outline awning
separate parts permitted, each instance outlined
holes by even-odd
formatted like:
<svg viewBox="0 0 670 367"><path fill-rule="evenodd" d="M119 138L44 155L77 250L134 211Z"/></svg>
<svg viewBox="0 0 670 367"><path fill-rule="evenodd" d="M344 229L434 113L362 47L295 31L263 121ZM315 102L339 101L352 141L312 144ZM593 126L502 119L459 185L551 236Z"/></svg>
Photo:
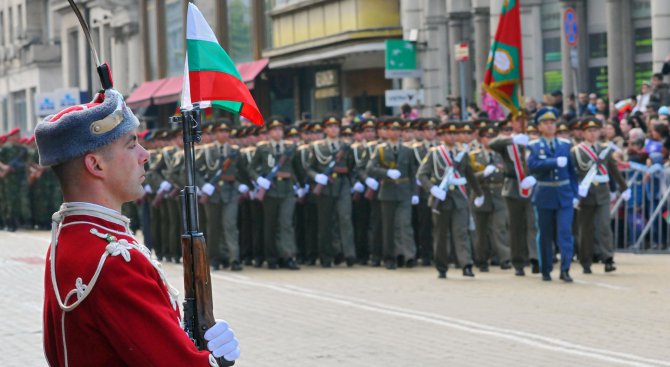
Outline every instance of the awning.
<svg viewBox="0 0 670 367"><path fill-rule="evenodd" d="M266 68L270 60L266 58L254 61L242 63L236 65L242 79L247 86L250 90L254 88L254 81L257 76Z"/></svg>
<svg viewBox="0 0 670 367"><path fill-rule="evenodd" d="M173 77L166 78L164 83L155 93L153 97L153 103L158 105L162 104L166 104L175 102L179 100L181 96L182 86L182 76L177 76Z"/></svg>
<svg viewBox="0 0 670 367"><path fill-rule="evenodd" d="M152 98L156 92L156 91L160 89L166 81L166 78L157 80L145 82L138 87L133 92L126 100L126 104L129 108L134 109L151 106L152 102Z"/></svg>
<svg viewBox="0 0 670 367"><path fill-rule="evenodd" d="M176 76L147 82L144 83L134 91L126 101L126 104L133 109L142 107L146 107L153 104L156 105L172 103L180 100L182 88L183 80L182 76ZM268 65L270 59L261 59L259 60L242 63L236 65L242 79L251 91L254 87L254 83L255 79Z"/></svg>

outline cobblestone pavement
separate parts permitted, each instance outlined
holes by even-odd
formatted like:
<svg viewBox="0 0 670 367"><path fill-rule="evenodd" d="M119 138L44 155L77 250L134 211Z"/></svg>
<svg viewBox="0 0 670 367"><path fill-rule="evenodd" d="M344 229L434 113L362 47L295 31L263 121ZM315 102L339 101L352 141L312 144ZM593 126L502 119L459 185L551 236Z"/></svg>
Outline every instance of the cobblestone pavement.
<svg viewBox="0 0 670 367"><path fill-rule="evenodd" d="M366 267L322 269L305 267L299 272L246 268L243 272L213 271L215 316L229 320L241 340L242 357L235 366L483 366L506 365L551 366L670 366L668 339L670 335L670 256L618 254L616 258L619 270L605 275L600 266L594 266L594 275L584 276L576 263L572 272L576 283L570 285L559 282L543 283L537 275L515 278L511 272L494 268L489 274L477 273L475 279L464 279L458 270L450 270L447 281L438 280L432 268L401 269L394 271ZM48 232L0 232L0 283L3 295L0 299L0 366L45 366L41 343L41 311L43 299L43 262L49 239ZM180 265L164 264L170 281L177 286L182 282Z"/></svg>

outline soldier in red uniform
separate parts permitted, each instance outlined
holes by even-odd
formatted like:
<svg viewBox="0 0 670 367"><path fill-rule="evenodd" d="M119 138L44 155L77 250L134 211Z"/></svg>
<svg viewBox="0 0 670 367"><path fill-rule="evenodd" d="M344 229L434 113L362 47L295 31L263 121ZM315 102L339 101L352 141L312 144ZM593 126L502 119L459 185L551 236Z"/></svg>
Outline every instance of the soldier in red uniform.
<svg viewBox="0 0 670 367"><path fill-rule="evenodd" d="M71 107L46 119L37 125L35 132L41 166L52 166L61 184L65 204L53 215L51 246L47 254L45 277L45 298L43 318L45 354L50 366L217 366L214 356L234 360L239 357L238 341L226 322L219 320L205 335L209 351L198 351L181 327L176 289L168 283L159 263L151 257L151 252L134 238L129 228L129 219L120 214L122 204L141 197L148 153L137 141L138 120L126 106L121 95L111 88L98 94L92 103Z"/></svg>

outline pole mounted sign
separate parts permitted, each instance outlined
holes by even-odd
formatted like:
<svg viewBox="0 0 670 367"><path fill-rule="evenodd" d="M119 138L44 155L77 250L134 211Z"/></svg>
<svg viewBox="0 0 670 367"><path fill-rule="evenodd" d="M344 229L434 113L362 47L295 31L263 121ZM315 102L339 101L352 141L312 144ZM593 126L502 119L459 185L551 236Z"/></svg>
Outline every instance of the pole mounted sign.
<svg viewBox="0 0 670 367"><path fill-rule="evenodd" d="M467 43L460 43L455 45L454 49L454 53L456 61L468 61L469 59L469 48Z"/></svg>
<svg viewBox="0 0 670 367"><path fill-rule="evenodd" d="M408 77L420 77L422 74L422 70L417 68L416 53L416 48L415 43L403 40L386 40L385 65L385 79L392 79Z"/></svg>
<svg viewBox="0 0 670 367"><path fill-rule="evenodd" d="M567 8L564 13L563 19L564 23L564 30L567 43L571 47L577 47L579 37L578 30L577 16L575 10L572 8Z"/></svg>

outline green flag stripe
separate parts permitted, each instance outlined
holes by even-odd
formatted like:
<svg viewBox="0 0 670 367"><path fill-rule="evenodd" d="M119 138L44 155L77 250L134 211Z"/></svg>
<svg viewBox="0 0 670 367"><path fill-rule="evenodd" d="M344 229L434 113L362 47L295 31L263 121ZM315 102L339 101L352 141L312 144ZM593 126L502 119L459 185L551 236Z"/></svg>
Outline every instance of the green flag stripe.
<svg viewBox="0 0 670 367"><path fill-rule="evenodd" d="M234 76L241 81L243 81L233 62L220 45L214 42L188 39L187 44L189 71L220 71Z"/></svg>
<svg viewBox="0 0 670 367"><path fill-rule="evenodd" d="M212 104L213 107L221 109L228 111L232 113L239 114L241 110L243 105L241 102L227 101L213 101Z"/></svg>

